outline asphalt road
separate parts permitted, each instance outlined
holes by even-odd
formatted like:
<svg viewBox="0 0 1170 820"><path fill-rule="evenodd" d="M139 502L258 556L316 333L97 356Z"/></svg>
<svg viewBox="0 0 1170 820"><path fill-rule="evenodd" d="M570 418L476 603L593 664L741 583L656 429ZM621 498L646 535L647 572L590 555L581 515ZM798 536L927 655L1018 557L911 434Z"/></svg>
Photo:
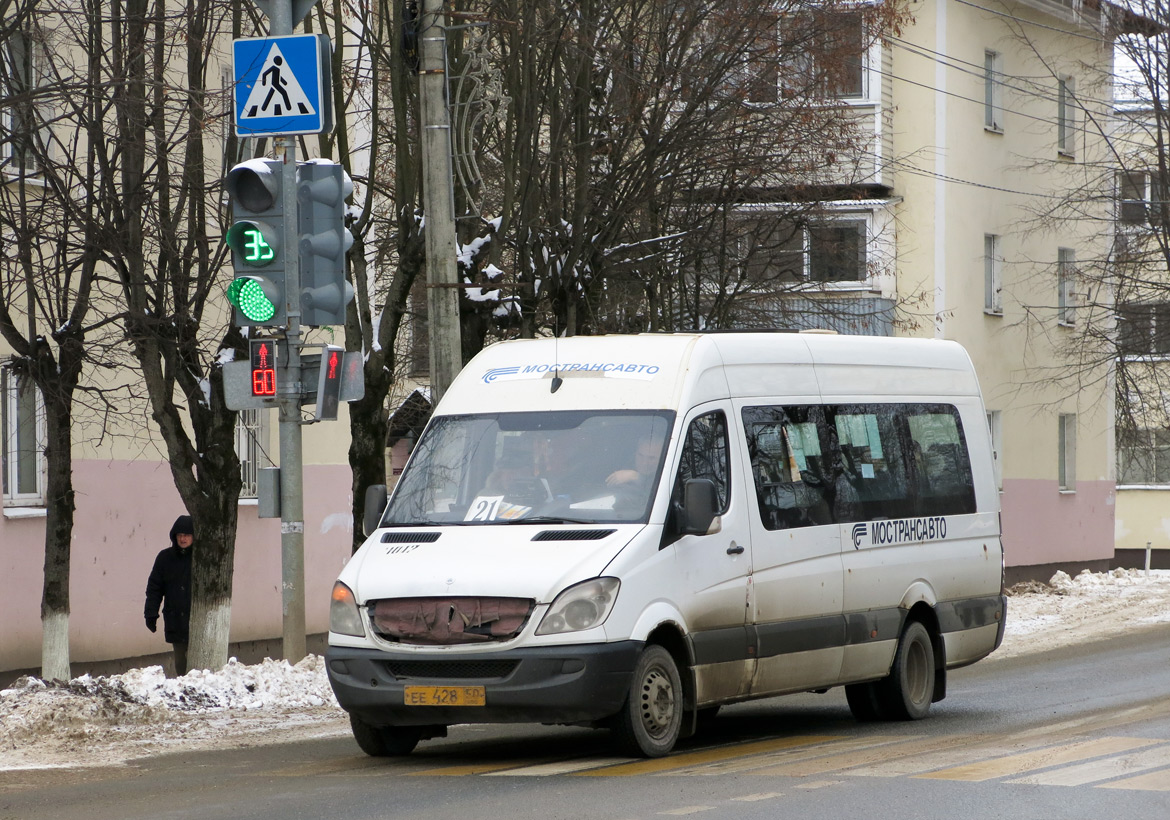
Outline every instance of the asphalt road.
<svg viewBox="0 0 1170 820"><path fill-rule="evenodd" d="M705 732L685 742L668 758L652 761L613 757L606 732L562 727L454 727L447 739L423 742L409 758L380 761L363 756L349 738L154 757L111 768L0 772L0 820L124 820L178 818L250 820L523 819L645 820L667 817L828 820L886 818L935 820L955 816L1031 820L1106 820L1116 817L1159 820L1170 814L1170 628L1163 624L1122 639L1038 655L987 661L951 674L947 700L934 705L928 720L910 723L858 725L851 718L841 689L726 707Z"/></svg>

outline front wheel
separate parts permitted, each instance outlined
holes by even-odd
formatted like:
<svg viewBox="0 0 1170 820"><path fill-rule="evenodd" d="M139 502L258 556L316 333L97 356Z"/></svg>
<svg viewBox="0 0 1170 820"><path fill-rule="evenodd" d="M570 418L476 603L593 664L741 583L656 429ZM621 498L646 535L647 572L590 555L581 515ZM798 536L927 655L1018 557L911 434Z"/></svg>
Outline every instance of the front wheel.
<svg viewBox="0 0 1170 820"><path fill-rule="evenodd" d="M395 726L378 727L364 722L350 714L351 730L356 741L363 752L372 757L381 757L402 756L410 754L421 739L422 733L421 727Z"/></svg>
<svg viewBox="0 0 1170 820"><path fill-rule="evenodd" d="M916 720L926 717L933 699L935 686L935 663L934 650L928 631L920 622L911 621L907 626L898 645L890 674L876 685L880 712L890 719L903 720Z"/></svg>
<svg viewBox="0 0 1170 820"><path fill-rule="evenodd" d="M665 648L650 644L641 654L636 665L627 699L614 725L619 745L632 754L653 758L668 755L680 736L684 704L681 680L675 660Z"/></svg>

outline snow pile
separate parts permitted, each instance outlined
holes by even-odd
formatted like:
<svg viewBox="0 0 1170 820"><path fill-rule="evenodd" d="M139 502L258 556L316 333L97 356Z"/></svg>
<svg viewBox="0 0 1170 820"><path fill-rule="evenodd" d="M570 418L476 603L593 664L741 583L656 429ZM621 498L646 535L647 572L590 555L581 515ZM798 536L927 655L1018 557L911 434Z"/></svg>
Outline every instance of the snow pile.
<svg viewBox="0 0 1170 820"><path fill-rule="evenodd" d="M1117 569L1104 573L1083 571L1074 578L1063 572L1055 573L1047 585L1035 582L1020 583L1009 590L1006 633L1003 645L991 658L1002 658L1120 635L1136 626L1170 622L1170 570L1152 570L1148 575L1144 570Z"/></svg>
<svg viewBox="0 0 1170 820"><path fill-rule="evenodd" d="M251 667L232 659L219 671L194 670L177 679L168 679L159 665L108 677L84 675L62 685L28 677L18 679L11 688L0 691L0 769L52 765L101 765L114 763L177 745L184 749L275 742L306 734L339 733L348 726L329 686L322 657L311 655L296 665L269 659Z"/></svg>
<svg viewBox="0 0 1170 820"><path fill-rule="evenodd" d="M167 679L158 665L108 677L82 676L62 685L25 677L0 693L0 770L30 767L112 765L160 752L250 746L324 736L349 735L348 721L331 692L322 657L311 655L296 665L270 660L247 666L233 659L218 672L194 670L179 679ZM1170 571L1115 570L1108 573L1055 574L1048 584L1029 582L1010 589L1004 644L985 662L1107 638L1154 624L1170 622Z"/></svg>

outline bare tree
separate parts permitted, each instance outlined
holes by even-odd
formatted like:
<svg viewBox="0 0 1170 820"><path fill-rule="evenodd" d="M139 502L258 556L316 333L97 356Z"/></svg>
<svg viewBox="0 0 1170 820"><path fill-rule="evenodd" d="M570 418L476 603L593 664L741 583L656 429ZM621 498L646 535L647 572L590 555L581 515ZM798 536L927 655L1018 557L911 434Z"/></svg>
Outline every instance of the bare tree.
<svg viewBox="0 0 1170 820"><path fill-rule="evenodd" d="M82 414L96 414L100 425L120 399L89 375L121 364L114 347L116 306L101 294L103 252L117 224L107 206L113 194L97 147L110 114L102 93L108 80L100 65L103 25L98 4L81 5L20 1L0 7L0 42L4 51L0 66L0 135L4 159L0 189L0 232L5 238L5 252L0 264L0 333L14 352L9 365L26 390L35 386L42 397L45 423L45 557L42 597L42 678L70 679L68 628L70 561L75 505L72 466L75 424Z"/></svg>
<svg viewBox="0 0 1170 820"><path fill-rule="evenodd" d="M811 12L805 3L744 0L728 4L635 0L607 6L586 1L569 7L530 1L500 0L486 6L493 63L502 85L507 117L483 121L478 134L484 178L475 197L483 216L499 215L483 238L482 261L510 271L514 290L500 295L519 334L530 335L547 328L562 334L772 323L775 312L753 318L753 305L807 289L797 240L820 212L823 199L858 197L865 172L844 159L859 152L862 136L848 107L834 102L834 95L860 71L864 47L903 20L895 3L860 9L829 1ZM496 281L480 281L474 257L468 283L490 288ZM768 219L748 218L759 204L769 205Z"/></svg>

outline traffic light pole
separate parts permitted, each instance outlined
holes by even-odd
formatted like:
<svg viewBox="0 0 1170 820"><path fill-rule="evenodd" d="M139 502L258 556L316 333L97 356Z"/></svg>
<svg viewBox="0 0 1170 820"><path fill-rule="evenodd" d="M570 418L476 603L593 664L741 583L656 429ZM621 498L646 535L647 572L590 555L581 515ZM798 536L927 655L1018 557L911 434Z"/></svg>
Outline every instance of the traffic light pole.
<svg viewBox="0 0 1170 820"><path fill-rule="evenodd" d="M297 169L295 136L275 138L276 157L283 162L281 188L284 207L285 288L282 298L286 299L287 323L280 353L286 365L282 369L284 377L279 399L279 423L282 595L282 654L289 663L296 664L307 655L306 638L304 563L303 462L300 401L303 390L300 354L301 340L300 275L297 245ZM291 36L294 26L292 0L275 0L270 7L270 35L275 36Z"/></svg>

